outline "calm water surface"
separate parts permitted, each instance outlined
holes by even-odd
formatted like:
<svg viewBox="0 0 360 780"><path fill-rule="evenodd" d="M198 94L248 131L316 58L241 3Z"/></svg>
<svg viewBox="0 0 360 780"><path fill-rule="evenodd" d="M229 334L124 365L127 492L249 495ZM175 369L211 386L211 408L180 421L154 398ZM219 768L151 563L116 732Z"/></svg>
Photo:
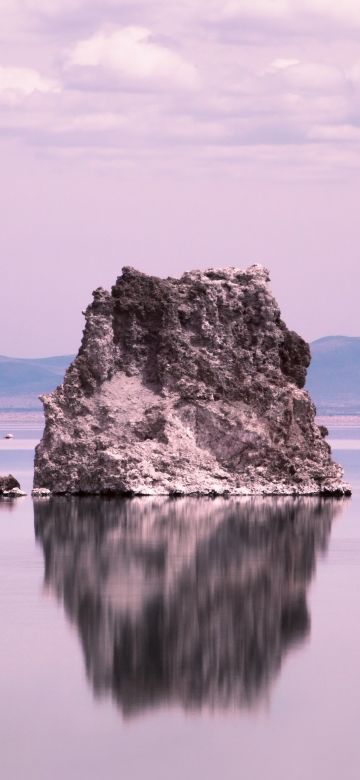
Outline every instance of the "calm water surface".
<svg viewBox="0 0 360 780"><path fill-rule="evenodd" d="M353 499L340 501L309 499L195 500L114 500L57 498L34 501L29 497L14 502L0 501L0 780L116 780L206 778L259 780L358 779L360 774L360 427L349 432L330 431L336 453L354 487ZM27 490L32 484L32 447L38 431L17 429L15 442L0 445L0 472L13 471Z"/></svg>

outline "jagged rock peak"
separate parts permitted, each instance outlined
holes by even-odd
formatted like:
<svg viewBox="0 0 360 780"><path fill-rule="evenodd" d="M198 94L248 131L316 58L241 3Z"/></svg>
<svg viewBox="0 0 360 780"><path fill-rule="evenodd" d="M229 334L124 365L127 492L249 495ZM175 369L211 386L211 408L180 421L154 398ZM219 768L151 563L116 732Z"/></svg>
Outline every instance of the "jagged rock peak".
<svg viewBox="0 0 360 780"><path fill-rule="evenodd" d="M85 328L78 356L67 371L63 385L43 399L46 421L44 436L35 454L35 487L45 487L60 493L125 493L148 494L271 493L310 494L347 492L340 467L332 462L329 447L315 421L315 409L304 387L311 351L301 337L286 328L268 285L269 271L258 264L243 270L232 267L188 271L179 279L159 279L126 266L110 292L98 288L85 314Z"/></svg>
<svg viewBox="0 0 360 780"><path fill-rule="evenodd" d="M201 279L215 281L230 281L234 283L244 283L246 276L249 281L253 278L260 282L266 283L270 281L270 271L261 264L253 264L243 271L237 267L231 266L216 268L210 268L203 270L193 270L185 272L180 279L170 278L162 280L177 283ZM122 275L117 278L117 284L121 282L125 277L128 278L133 276L140 277L149 278L149 276L131 266L124 266L122 270ZM101 288L94 292L102 292L107 293Z"/></svg>

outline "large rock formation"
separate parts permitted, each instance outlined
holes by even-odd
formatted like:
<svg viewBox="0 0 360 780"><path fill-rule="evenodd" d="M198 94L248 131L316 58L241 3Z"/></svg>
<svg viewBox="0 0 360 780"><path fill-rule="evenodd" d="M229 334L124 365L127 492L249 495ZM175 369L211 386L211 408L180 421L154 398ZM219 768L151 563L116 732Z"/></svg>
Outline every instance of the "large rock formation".
<svg viewBox="0 0 360 780"><path fill-rule="evenodd" d="M307 638L310 628L307 591L315 570L317 557L326 551L333 518L341 511L343 502L316 498L182 498L173 500L165 497L124 499L53 497L47 501L35 500L35 530L44 554L46 587L55 593L76 630L83 650L88 680L98 696L110 695L125 714L139 712L145 708L173 704L187 708L210 708L247 707L267 698L289 648Z"/></svg>
<svg viewBox="0 0 360 780"><path fill-rule="evenodd" d="M334 494L349 490L342 481L342 469L332 462L329 447L315 421L315 408L303 388L311 355L307 344L283 324L278 307L268 288L268 272L262 266L252 266L245 271L229 268L185 273L181 279L157 279L126 267L111 291L95 290L93 303L86 310L86 325L78 356L67 371L63 385L43 398L46 420L44 436L36 452L34 485L60 493L201 494L247 493Z"/></svg>

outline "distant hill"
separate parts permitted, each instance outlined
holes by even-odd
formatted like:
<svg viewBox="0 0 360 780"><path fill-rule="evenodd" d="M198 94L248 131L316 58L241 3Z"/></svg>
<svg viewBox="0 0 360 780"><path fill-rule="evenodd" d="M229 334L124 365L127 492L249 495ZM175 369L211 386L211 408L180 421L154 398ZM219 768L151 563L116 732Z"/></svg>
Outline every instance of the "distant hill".
<svg viewBox="0 0 360 780"><path fill-rule="evenodd" d="M41 394L50 392L62 382L66 369L73 359L73 355L66 355L44 358L28 359L0 356L0 409L41 409L41 404L37 397Z"/></svg>
<svg viewBox="0 0 360 780"><path fill-rule="evenodd" d="M317 407L318 414L328 415L335 414L360 414L360 337L329 336L315 341L311 343L312 362L309 369L306 388L310 393Z"/></svg>

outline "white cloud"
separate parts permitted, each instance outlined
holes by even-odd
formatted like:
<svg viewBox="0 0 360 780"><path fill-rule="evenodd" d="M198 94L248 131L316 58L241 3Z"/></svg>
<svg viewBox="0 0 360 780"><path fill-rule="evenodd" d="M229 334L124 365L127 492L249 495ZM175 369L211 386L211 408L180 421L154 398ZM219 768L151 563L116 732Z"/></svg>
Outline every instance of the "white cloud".
<svg viewBox="0 0 360 780"><path fill-rule="evenodd" d="M220 0L213 0L212 8L218 16L226 19L246 17L255 17L273 22L280 21L293 20L297 17L326 17L331 20L349 24L360 23L360 6L357 0L309 0L229 0L225 3Z"/></svg>
<svg viewBox="0 0 360 780"><path fill-rule="evenodd" d="M72 66L98 68L117 74L125 79L149 83L169 83L174 86L190 89L199 87L199 75L197 69L178 54L170 49L152 41L150 32L147 28L139 27L126 27L108 31L100 31L91 37L76 44L71 53L68 64Z"/></svg>
<svg viewBox="0 0 360 780"><path fill-rule="evenodd" d="M39 73L31 68L15 67L10 67L0 66L0 95L12 97L12 96L19 97L23 96L26 97L36 93L52 93L60 91L60 85L52 79L45 78Z"/></svg>
<svg viewBox="0 0 360 780"><path fill-rule="evenodd" d="M317 62L302 62L296 59L277 59L266 69L265 74L276 75L289 86L293 89L323 91L335 91L344 87L345 79L345 75L337 68L331 65Z"/></svg>
<svg viewBox="0 0 360 780"><path fill-rule="evenodd" d="M274 61L269 67L268 72L275 72L278 70L286 70L293 66L297 66L301 63L298 59L284 58L279 58Z"/></svg>

